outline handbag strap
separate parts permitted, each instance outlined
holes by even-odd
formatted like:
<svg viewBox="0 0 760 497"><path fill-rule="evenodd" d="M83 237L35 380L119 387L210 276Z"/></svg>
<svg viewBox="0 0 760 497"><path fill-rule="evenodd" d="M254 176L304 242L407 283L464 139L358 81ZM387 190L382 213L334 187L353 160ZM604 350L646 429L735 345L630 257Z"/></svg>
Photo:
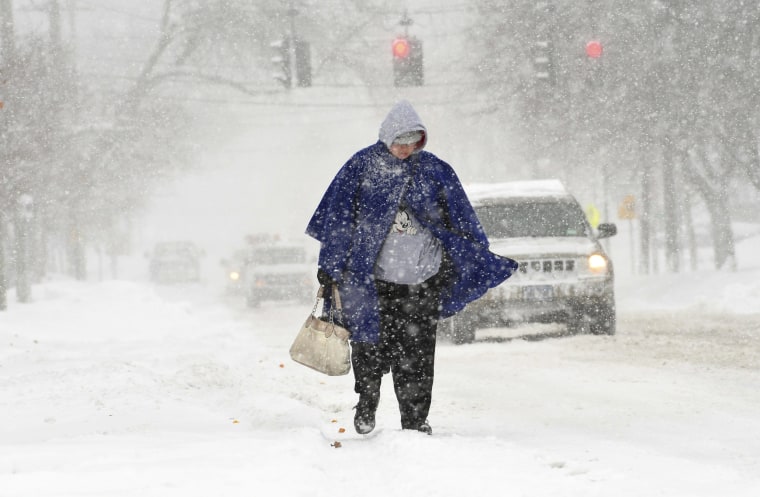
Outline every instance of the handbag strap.
<svg viewBox="0 0 760 497"><path fill-rule="evenodd" d="M332 284L333 292L333 300L331 304L330 313L330 322L333 323L334 321L334 314L337 314L339 320L342 321L343 319L342 310L342 306L339 293L337 285Z"/></svg>
<svg viewBox="0 0 760 497"><path fill-rule="evenodd" d="M342 305L339 292L337 287L334 283L332 286L333 294L333 300L332 300L329 312L329 319L330 323L334 323L334 315L337 314L339 319L342 319ZM315 317L318 308L319 300L324 297L324 286L320 284L316 297L314 306L311 315Z"/></svg>
<svg viewBox="0 0 760 497"><path fill-rule="evenodd" d="M339 292L337 287L338 286L334 284L332 285L333 293L333 298L334 304L336 309L339 313L342 312L342 306Z"/></svg>
<svg viewBox="0 0 760 497"><path fill-rule="evenodd" d="M314 306L313 307L311 314L312 317L316 315L317 310L319 302L319 301L323 296L323 288L324 287L320 286L317 293Z"/></svg>
<svg viewBox="0 0 760 497"><path fill-rule="evenodd" d="M331 307L331 313L333 307L339 314L342 313L342 305L337 285L332 284L333 295L333 299ZM319 289L318 289L315 302L314 307L312 311L312 315L315 315L318 305L319 299L322 299L324 296L324 286L320 285Z"/></svg>

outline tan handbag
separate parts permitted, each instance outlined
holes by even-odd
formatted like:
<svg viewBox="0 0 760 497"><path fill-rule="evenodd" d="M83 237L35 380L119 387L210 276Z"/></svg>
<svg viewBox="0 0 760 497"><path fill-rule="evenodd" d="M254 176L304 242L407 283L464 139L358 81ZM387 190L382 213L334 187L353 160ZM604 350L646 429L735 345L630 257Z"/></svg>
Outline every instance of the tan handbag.
<svg viewBox="0 0 760 497"><path fill-rule="evenodd" d="M346 375L351 369L349 340L350 332L334 322L335 314L340 314L342 310L340 298L337 288L333 284L333 298L331 308L327 319L315 317L319 301L323 296L324 286L320 287L313 310L304 323L290 348L290 356L294 361L330 376Z"/></svg>

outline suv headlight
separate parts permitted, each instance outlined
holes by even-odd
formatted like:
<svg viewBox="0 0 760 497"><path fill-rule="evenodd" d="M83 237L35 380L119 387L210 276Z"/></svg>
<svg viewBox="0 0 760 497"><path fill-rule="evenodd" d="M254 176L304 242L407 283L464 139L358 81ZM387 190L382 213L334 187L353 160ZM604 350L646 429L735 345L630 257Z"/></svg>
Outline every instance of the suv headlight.
<svg viewBox="0 0 760 497"><path fill-rule="evenodd" d="M593 274L598 275L602 275L608 273L608 262L605 256L598 253L594 253L589 256L587 260L589 270Z"/></svg>

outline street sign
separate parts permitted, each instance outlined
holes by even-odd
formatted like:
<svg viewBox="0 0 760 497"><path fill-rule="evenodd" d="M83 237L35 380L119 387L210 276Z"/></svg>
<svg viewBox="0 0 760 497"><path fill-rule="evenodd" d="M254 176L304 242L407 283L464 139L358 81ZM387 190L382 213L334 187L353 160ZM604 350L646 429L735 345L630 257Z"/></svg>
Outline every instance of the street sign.
<svg viewBox="0 0 760 497"><path fill-rule="evenodd" d="M635 197L632 195L626 195L623 199L619 206L618 211L618 215L619 219L624 220L632 220L636 218L635 205Z"/></svg>

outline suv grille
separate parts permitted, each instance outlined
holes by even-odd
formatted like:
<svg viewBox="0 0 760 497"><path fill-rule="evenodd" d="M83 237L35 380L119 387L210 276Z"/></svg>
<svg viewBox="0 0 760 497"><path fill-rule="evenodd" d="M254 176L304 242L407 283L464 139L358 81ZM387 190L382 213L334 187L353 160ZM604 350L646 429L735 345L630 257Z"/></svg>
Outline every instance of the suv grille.
<svg viewBox="0 0 760 497"><path fill-rule="evenodd" d="M576 268L576 259L540 259L538 260L517 261L519 262L518 272L514 275L519 279L536 279L557 278L569 275L575 272Z"/></svg>

